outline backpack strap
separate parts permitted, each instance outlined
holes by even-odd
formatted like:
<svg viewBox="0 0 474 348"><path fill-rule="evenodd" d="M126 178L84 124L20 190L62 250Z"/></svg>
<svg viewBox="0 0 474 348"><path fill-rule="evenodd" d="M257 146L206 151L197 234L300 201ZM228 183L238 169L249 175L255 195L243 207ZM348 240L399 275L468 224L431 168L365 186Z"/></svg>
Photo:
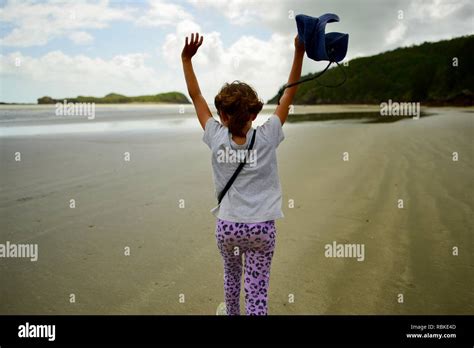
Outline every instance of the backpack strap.
<svg viewBox="0 0 474 348"><path fill-rule="evenodd" d="M218 204L220 204L223 198L229 189L232 185L238 175L246 164L247 157L245 157L243 162L241 162L236 170L224 188L220 193L218 196ZM249 151L252 150L255 141L256 133L256 128L253 133L251 141L247 150Z"/></svg>

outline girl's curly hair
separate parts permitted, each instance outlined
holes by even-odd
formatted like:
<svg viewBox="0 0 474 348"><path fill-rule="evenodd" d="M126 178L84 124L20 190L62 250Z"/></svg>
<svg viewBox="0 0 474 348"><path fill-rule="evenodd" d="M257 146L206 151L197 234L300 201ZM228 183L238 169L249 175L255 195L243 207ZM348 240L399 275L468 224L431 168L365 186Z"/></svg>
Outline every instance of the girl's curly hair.
<svg viewBox="0 0 474 348"><path fill-rule="evenodd" d="M227 83L221 88L220 92L216 95L214 103L218 113L223 112L228 116L228 126L229 130L233 135L240 136L246 136L243 132L244 127L251 117L251 115L257 115L262 109L263 105L254 89L246 83L236 80L231 83Z"/></svg>

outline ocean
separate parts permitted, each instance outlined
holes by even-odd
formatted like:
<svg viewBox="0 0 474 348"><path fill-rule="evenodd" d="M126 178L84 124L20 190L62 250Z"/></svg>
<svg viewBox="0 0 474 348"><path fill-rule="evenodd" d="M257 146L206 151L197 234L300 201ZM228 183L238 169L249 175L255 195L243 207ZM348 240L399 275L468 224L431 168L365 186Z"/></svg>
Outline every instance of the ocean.
<svg viewBox="0 0 474 348"><path fill-rule="evenodd" d="M200 127L192 105L176 105L172 104L162 105L136 104L128 105L96 105L92 113L85 110L68 115L55 105L0 105L0 137L28 136L64 134L127 132L175 132L198 131ZM262 124L274 110L275 106L271 105L264 108L255 122L255 126ZM214 117L218 117L214 109L210 108Z"/></svg>

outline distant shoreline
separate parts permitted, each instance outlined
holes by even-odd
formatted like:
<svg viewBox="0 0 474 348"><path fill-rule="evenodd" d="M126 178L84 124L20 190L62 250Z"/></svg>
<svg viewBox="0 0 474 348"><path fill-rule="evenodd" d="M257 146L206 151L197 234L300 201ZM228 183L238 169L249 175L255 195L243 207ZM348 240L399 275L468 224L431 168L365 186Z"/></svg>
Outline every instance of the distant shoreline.
<svg viewBox="0 0 474 348"><path fill-rule="evenodd" d="M320 104L294 104L294 108L321 107L348 108L371 108L369 109L378 108L380 104L354 103L346 104L322 103ZM129 102L120 102L116 103L104 102L93 102L97 105L109 105L111 106L126 105L187 105L191 106L191 103L167 102L160 102L154 101L146 102L133 101ZM10 103L6 102L0 102L0 106L29 106L50 105L54 105L57 103L63 103L63 100L57 100L53 103L30 103L14 102ZM469 105L454 103L445 103L427 102L420 105L423 107L473 107L473 105ZM273 103L267 103L263 105L269 107L278 105ZM69 99L65 98L68 102L75 102L73 98ZM212 106L214 105L210 104L208 105Z"/></svg>
<svg viewBox="0 0 474 348"><path fill-rule="evenodd" d="M363 103L359 104L312 104L294 105L295 110L294 110L293 114L304 114L317 112L322 113L356 112L371 112L380 110L380 104L372 104ZM180 103L164 102L129 102L125 103L96 103L97 105L114 107L115 106L150 106L154 105L159 106L171 106L184 105ZM427 108L453 108L474 109L474 106L470 105L443 104L441 105L427 103L421 105L422 109ZM22 103L12 103L0 102L0 107L5 106L31 106L35 107L40 106L54 106L55 104ZM276 108L276 104L264 104L264 110L269 109ZM208 104L211 109L211 111L216 109L213 104ZM188 107L192 107L192 104L183 104Z"/></svg>
<svg viewBox="0 0 474 348"><path fill-rule="evenodd" d="M116 103L101 103L95 102L96 105L105 106L109 106L132 105L137 105L135 106L144 105L153 105L162 106L167 105L171 106L182 105L183 103L161 102L138 102ZM57 104L55 103L10 103L0 102L0 107L3 106L54 106ZM190 104L184 104L185 105L192 105Z"/></svg>
<svg viewBox="0 0 474 348"><path fill-rule="evenodd" d="M38 104L76 103L84 103L107 104L116 104L139 103L167 103L186 104L190 104L190 102L186 96L182 93L173 91L173 92L160 93L155 95L127 96L115 93L109 93L103 97L85 96L69 97L56 99L48 96L44 96L37 99Z"/></svg>
<svg viewBox="0 0 474 348"><path fill-rule="evenodd" d="M182 104L191 105L190 103L186 103L166 102L130 102L118 103L98 102L93 102L97 105L180 105ZM7 106L14 105L23 106L27 106L54 105L57 103L61 103L63 102L59 100L55 103L27 103L15 102L11 103L5 102L0 102L0 106L4 105ZM68 102L71 100L65 98ZM70 101L73 102L75 101Z"/></svg>

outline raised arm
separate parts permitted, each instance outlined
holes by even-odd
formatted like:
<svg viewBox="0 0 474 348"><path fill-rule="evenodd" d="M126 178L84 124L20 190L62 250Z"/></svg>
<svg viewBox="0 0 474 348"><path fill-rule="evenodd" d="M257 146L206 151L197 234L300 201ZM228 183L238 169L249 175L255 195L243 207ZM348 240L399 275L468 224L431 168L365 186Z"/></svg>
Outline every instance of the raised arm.
<svg viewBox="0 0 474 348"><path fill-rule="evenodd" d="M288 80L288 84L296 82L300 79L301 75L302 65L305 51L304 46L298 39L298 35L295 38L295 49L292 67ZM298 85L285 89L284 93L280 99L280 104L276 107L275 113L280 119L282 125L284 124L287 118L289 112L289 108L293 101L293 99L298 87Z"/></svg>
<svg viewBox="0 0 474 348"><path fill-rule="evenodd" d="M203 43L203 36L200 37L198 33L191 35L190 41L188 43L188 36L185 40L185 45L181 54L183 69L188 91L196 111L201 126L203 130L208 119L212 117L211 112L206 101L202 95L192 64L192 58L196 53L198 49Z"/></svg>

